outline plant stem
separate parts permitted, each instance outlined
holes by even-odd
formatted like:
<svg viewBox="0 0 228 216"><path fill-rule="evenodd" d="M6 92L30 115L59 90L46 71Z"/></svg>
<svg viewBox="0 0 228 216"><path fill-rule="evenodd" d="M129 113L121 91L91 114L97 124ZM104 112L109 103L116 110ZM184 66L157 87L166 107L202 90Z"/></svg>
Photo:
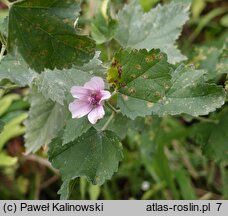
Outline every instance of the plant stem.
<svg viewBox="0 0 228 216"><path fill-rule="evenodd" d="M38 171L35 176L35 187L34 196L34 200L39 200L40 193L41 179L41 175Z"/></svg>
<svg viewBox="0 0 228 216"><path fill-rule="evenodd" d="M14 89L16 89L21 88L17 85L13 85L9 86L0 86L0 90L2 90L1 95L0 93L0 97L5 94Z"/></svg>
<svg viewBox="0 0 228 216"><path fill-rule="evenodd" d="M11 90L19 88L21 88L17 85L13 85L9 86L0 86L0 89L7 90Z"/></svg>
<svg viewBox="0 0 228 216"><path fill-rule="evenodd" d="M6 48L4 44L2 44L2 46L0 54L0 62L1 62L4 56L4 55Z"/></svg>
<svg viewBox="0 0 228 216"><path fill-rule="evenodd" d="M115 115L115 114L114 110L111 115L105 124L102 128L101 131L102 131L106 130L108 126L113 119Z"/></svg>
<svg viewBox="0 0 228 216"><path fill-rule="evenodd" d="M42 190L48 187L52 184L59 180L60 177L58 175L54 175L56 176L53 176L49 179L47 181L43 182L40 188Z"/></svg>
<svg viewBox="0 0 228 216"><path fill-rule="evenodd" d="M111 54L110 43L108 42L106 43L107 49L107 53L108 61L112 60L111 59Z"/></svg>
<svg viewBox="0 0 228 216"><path fill-rule="evenodd" d="M106 105L113 111L116 113L120 113L120 110L117 109L113 106L107 101L106 100Z"/></svg>
<svg viewBox="0 0 228 216"><path fill-rule="evenodd" d="M193 117L196 119L203 122L207 123L211 123L218 124L218 121L217 120L213 120L208 118L202 117L198 116L200 117Z"/></svg>
<svg viewBox="0 0 228 216"><path fill-rule="evenodd" d="M37 162L37 163L41 164L41 165L46 167L53 171L55 174L59 175L59 171L52 167L51 163L47 160L36 155L24 155L24 157L23 157L25 160Z"/></svg>
<svg viewBox="0 0 228 216"><path fill-rule="evenodd" d="M1 0L1 2L7 6L9 9L11 7L12 3L7 0Z"/></svg>
<svg viewBox="0 0 228 216"><path fill-rule="evenodd" d="M115 90L114 92L113 90L111 97L112 97L117 94L117 90Z"/></svg>
<svg viewBox="0 0 228 216"><path fill-rule="evenodd" d="M1 44L5 45L5 47L7 47L7 43L5 38L3 34L0 32L0 40Z"/></svg>

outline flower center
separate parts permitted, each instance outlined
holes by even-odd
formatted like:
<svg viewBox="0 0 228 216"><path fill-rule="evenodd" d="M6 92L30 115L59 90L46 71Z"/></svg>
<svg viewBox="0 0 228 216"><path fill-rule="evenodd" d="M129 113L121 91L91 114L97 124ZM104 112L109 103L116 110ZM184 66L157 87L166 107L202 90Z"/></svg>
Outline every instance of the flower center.
<svg viewBox="0 0 228 216"><path fill-rule="evenodd" d="M94 92L96 93L92 93L90 99L90 103L94 106L98 105L101 99L101 94L98 92Z"/></svg>

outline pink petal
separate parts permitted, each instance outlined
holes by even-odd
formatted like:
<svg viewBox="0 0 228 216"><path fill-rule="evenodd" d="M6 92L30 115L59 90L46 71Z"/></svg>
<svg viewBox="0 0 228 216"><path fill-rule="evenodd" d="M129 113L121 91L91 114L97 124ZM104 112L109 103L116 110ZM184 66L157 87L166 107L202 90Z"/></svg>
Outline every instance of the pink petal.
<svg viewBox="0 0 228 216"><path fill-rule="evenodd" d="M91 94L91 90L85 88L81 86L73 86L71 89L71 93L73 97L81 100L85 100L89 98Z"/></svg>
<svg viewBox="0 0 228 216"><path fill-rule="evenodd" d="M91 111L93 107L87 102L85 101L75 100L75 101L69 104L69 109L72 114L72 118L80 118L86 115Z"/></svg>
<svg viewBox="0 0 228 216"><path fill-rule="evenodd" d="M108 91L103 90L99 91L101 92L101 97L100 102L104 100L106 100L110 98L111 97L111 93Z"/></svg>
<svg viewBox="0 0 228 216"><path fill-rule="evenodd" d="M103 118L103 117L105 113L102 105L100 105L98 106L91 111L88 116L88 120L89 120L91 124L95 124L99 118L100 119Z"/></svg>
<svg viewBox="0 0 228 216"><path fill-rule="evenodd" d="M85 83L84 87L91 90L99 91L104 89L104 82L102 78L98 77L93 77L91 80Z"/></svg>

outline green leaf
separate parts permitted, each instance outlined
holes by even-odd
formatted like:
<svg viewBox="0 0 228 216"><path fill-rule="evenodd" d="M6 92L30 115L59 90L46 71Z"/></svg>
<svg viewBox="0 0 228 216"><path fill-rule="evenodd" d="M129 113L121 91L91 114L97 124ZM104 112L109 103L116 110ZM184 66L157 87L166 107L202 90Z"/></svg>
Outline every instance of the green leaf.
<svg viewBox="0 0 228 216"><path fill-rule="evenodd" d="M218 161L224 161L222 160L228 161L228 110L226 109L221 115L218 124L214 123L200 123L194 126L193 131L193 135L192 135L195 139L195 141L201 145L202 149L204 155L210 159Z"/></svg>
<svg viewBox="0 0 228 216"><path fill-rule="evenodd" d="M217 62L216 68L218 73L226 73L227 75L228 71L228 40L226 40L219 56L218 63Z"/></svg>
<svg viewBox="0 0 228 216"><path fill-rule="evenodd" d="M131 97L125 95L119 94L117 99L117 103L121 110L121 113L129 118L133 120L138 116L143 117L150 115L151 115L151 108L152 104L147 102L147 101Z"/></svg>
<svg viewBox="0 0 228 216"><path fill-rule="evenodd" d="M143 116L151 114L155 114L161 116L168 115L175 115L183 113L195 116L201 115L205 115L224 105L225 93L223 88L214 84L210 84L205 82L204 76L207 72L200 70L196 70L190 66L186 66L180 65L174 72L172 65L168 64L165 55L157 50L145 51L147 50L133 51L129 52L124 50L117 53L114 59L108 74L108 81L117 89L120 94L118 96L118 104L123 114L133 119L138 116Z"/></svg>
<svg viewBox="0 0 228 216"><path fill-rule="evenodd" d="M194 51L193 55L194 55L192 62L190 62L197 66L196 67L200 69L204 69L208 71L208 72L206 75L208 80L216 78L218 74L216 70L216 66L218 62L218 60L220 53L219 49L215 47L209 47L203 46L201 47L197 46Z"/></svg>
<svg viewBox="0 0 228 216"><path fill-rule="evenodd" d="M138 50L132 51L122 50L115 55L113 62L110 69L108 73L108 81L118 89L118 91L122 94L140 99L151 102L155 102L165 95L165 92L168 87L171 76L171 72L172 68L170 66L167 62L166 56L158 50L154 50L148 51L144 49L143 50L137 51Z"/></svg>
<svg viewBox="0 0 228 216"><path fill-rule="evenodd" d="M103 63L99 58L101 53L100 51L96 51L94 58L92 59L87 63L82 66L76 66L74 67L78 70L84 71L82 72L88 73L92 76L99 76L103 78L104 79L105 79L107 75L106 72L107 68L105 67Z"/></svg>
<svg viewBox="0 0 228 216"><path fill-rule="evenodd" d="M70 68L73 64L82 65L90 60L94 55L95 49L95 45L94 41L87 37L78 34L74 27L74 21L78 18L80 10L80 0L57 1L53 0L25 0L14 3L10 8L9 15L9 25L8 48L11 53L17 48L29 66L39 72L44 70L46 68L51 69L58 68L56 69Z"/></svg>
<svg viewBox="0 0 228 216"><path fill-rule="evenodd" d="M120 139L124 139L126 136L129 128L133 125L135 126L132 120L121 114L116 114L114 118L109 125L107 129L107 130L111 130L112 131L118 136L119 136Z"/></svg>
<svg viewBox="0 0 228 216"><path fill-rule="evenodd" d="M37 151L41 146L49 144L52 139L57 136L59 132L63 127L67 118L68 113L67 108L44 98L41 94L37 93L37 89L33 88L30 94L29 100L31 104L29 112L29 118L25 122L26 129L25 142L26 149L28 153Z"/></svg>
<svg viewBox="0 0 228 216"><path fill-rule="evenodd" d="M12 103L10 107L8 108L7 113L11 113L14 112L15 114L15 111L20 112L24 112L21 110L27 110L30 106L30 104L22 98L22 99L19 100Z"/></svg>
<svg viewBox="0 0 228 216"><path fill-rule="evenodd" d="M45 71L36 79L35 84L39 93L43 95L46 100L50 99L54 102L56 102L62 105L64 104L64 103L67 99L67 95L70 95L70 90L73 85L80 85L89 80L90 77L88 73L81 72L74 69L71 69L63 71L59 70L50 71L52 70L47 70Z"/></svg>
<svg viewBox="0 0 228 216"><path fill-rule="evenodd" d="M92 126L90 122L88 121L87 116L82 118L76 119L71 119L67 121L66 126L64 130L63 137L63 145L73 141L79 137L84 133L88 131Z"/></svg>
<svg viewBox="0 0 228 216"><path fill-rule="evenodd" d="M168 115L176 115L185 113L193 116L206 115L211 112L215 111L216 109L221 107L224 103L225 99L225 92L222 86L205 82L204 76L207 72L200 70L196 70L190 66L186 66L180 65L172 74L171 84L171 88L167 92L165 96L157 103L152 107L152 113L161 116Z"/></svg>
<svg viewBox="0 0 228 216"><path fill-rule="evenodd" d="M61 186L60 190L58 192L59 196L60 194L60 199L62 200L66 200L68 199L70 195L69 186L70 180L65 180Z"/></svg>
<svg viewBox="0 0 228 216"><path fill-rule="evenodd" d="M7 24L8 14L8 10L1 10L0 13L0 32L6 35L7 35Z"/></svg>
<svg viewBox="0 0 228 216"><path fill-rule="evenodd" d="M186 200L193 200L197 199L195 192L192 185L191 184L190 177L188 173L182 168L179 168L181 169L175 171L175 176L180 187L180 191L183 199Z"/></svg>
<svg viewBox="0 0 228 216"><path fill-rule="evenodd" d="M70 196L75 185L75 180L65 180L61 186L60 190L58 192L59 196L60 194L60 198L61 200L65 200L69 199Z"/></svg>
<svg viewBox="0 0 228 216"><path fill-rule="evenodd" d="M19 110L17 111L7 112L5 116L4 114L3 118L2 116L1 119L4 123L8 123L9 122L13 119L19 116L24 113L25 113L25 111Z"/></svg>
<svg viewBox="0 0 228 216"><path fill-rule="evenodd" d="M96 44L101 44L105 42L109 41L113 38L116 31L117 25L117 21L113 19L112 18L109 13L106 12L105 15L101 12L103 11L99 11L96 15L94 20L92 22L91 27L91 31L93 39L98 43ZM106 3L108 3L108 1L103 1ZM107 6L108 7L107 10L109 10L109 7Z"/></svg>
<svg viewBox="0 0 228 216"><path fill-rule="evenodd" d="M174 3L179 3L186 4L190 4L193 3L191 2L195 0L193 0L173 0ZM203 0L203 1L204 1L205 0Z"/></svg>
<svg viewBox="0 0 228 216"><path fill-rule="evenodd" d="M220 21L221 25L225 26L223 27L228 27L228 15L224 15L221 19Z"/></svg>
<svg viewBox="0 0 228 216"><path fill-rule="evenodd" d="M8 110L13 102L21 99L21 96L19 94L15 94L11 93L13 94L8 94L3 96L0 100L0 116L4 115Z"/></svg>
<svg viewBox="0 0 228 216"><path fill-rule="evenodd" d="M5 122L5 124L4 129L0 135L0 151L8 141L16 137L18 137L24 134L25 132L25 128L26 127L22 126L22 122L28 117L27 113L21 113L20 115L16 116L8 122Z"/></svg>
<svg viewBox="0 0 228 216"><path fill-rule="evenodd" d="M3 130L4 126L4 122L0 120L0 134Z"/></svg>
<svg viewBox="0 0 228 216"><path fill-rule="evenodd" d="M143 159L150 161L153 159L153 154L156 152L157 148L156 146L161 145L168 145L172 144L173 140L183 140L187 135L188 130L186 130L184 126L179 120L179 119L172 117L168 117L160 118L156 116L151 116L144 118L144 121L145 127L138 131L140 132L139 145L141 153Z"/></svg>
<svg viewBox="0 0 228 216"><path fill-rule="evenodd" d="M102 63L98 58L100 53L98 52L97 52L94 58L88 63L82 66L75 67L71 69L65 70L57 70L57 69L53 71L49 70L44 71L36 80L35 85L37 86L38 92L42 93L42 94L46 99L50 99L55 102L57 102L62 105L63 105L65 100L67 100L67 96L69 96L71 87L75 85L82 85L89 80L92 76L96 75L102 77L104 77L105 69L102 64Z"/></svg>
<svg viewBox="0 0 228 216"><path fill-rule="evenodd" d="M107 131L102 132L98 132L94 129L92 127L89 131L76 140L63 146L62 141L60 137L53 140L49 147L49 159L54 167L60 170L64 181L68 181L74 179L78 177L85 176L88 180L94 184L103 184L106 179L110 179L113 173L117 171L119 162L123 159L122 152L122 148L121 144L116 136L113 132Z"/></svg>
<svg viewBox="0 0 228 216"><path fill-rule="evenodd" d="M125 6L119 13L118 16L119 26L116 33L115 38L123 47L127 47L131 48L142 49L144 48L149 50L153 48L159 48L164 52L168 54L168 58L169 62L174 63L187 59L180 52L176 47L175 42L180 35L182 27L188 19L188 12L190 4L182 3L171 3L163 6L159 5L148 13L144 13L137 0L133 0L130 4Z"/></svg>
<svg viewBox="0 0 228 216"><path fill-rule="evenodd" d="M7 167L12 166L16 164L18 160L16 157L12 157L8 155L4 152L0 152L0 167Z"/></svg>
<svg viewBox="0 0 228 216"><path fill-rule="evenodd" d="M109 124L107 128L107 130L114 132L120 139L121 140L123 140L126 136L128 132L129 129L134 128L134 130L138 130L142 126L140 120L142 120L143 119L138 119L134 121L131 119L125 116L121 113L116 113L114 116L114 117ZM94 128L99 131L100 130L101 130L108 120L111 117L112 113L108 108L106 111L105 109L105 116L103 119L99 120L99 122L94 125Z"/></svg>
<svg viewBox="0 0 228 216"><path fill-rule="evenodd" d="M152 162L151 161L149 165L152 166L153 170L155 170L155 171L161 180L164 180L172 192L172 195L174 199L179 199L179 195L177 187L174 181L174 173L173 173L168 160L167 156L165 155L164 148L165 143L159 143L161 144L157 145L155 149L156 149L153 155Z"/></svg>
<svg viewBox="0 0 228 216"><path fill-rule="evenodd" d="M206 74L208 80L212 79L216 79L217 77L223 73L228 73L228 39L224 44L221 50L216 47L211 47L203 46L195 48L193 55L194 56L191 62L192 63L198 68L207 70L209 74Z"/></svg>
<svg viewBox="0 0 228 216"><path fill-rule="evenodd" d="M4 79L7 79L20 86L23 87L31 84L34 79L36 78L38 74L30 69L29 69L27 64L20 57L16 58L10 55L8 55L1 61L0 66L0 81Z"/></svg>
<svg viewBox="0 0 228 216"><path fill-rule="evenodd" d="M152 132L152 130L148 132L149 131L143 131L141 135L140 133L139 144L139 148L141 155L142 160L143 162L147 162L151 163L153 159L153 157L156 151L155 134L157 130L158 129L154 128L154 132ZM158 127L160 126L158 123Z"/></svg>
<svg viewBox="0 0 228 216"><path fill-rule="evenodd" d="M160 1L161 0L149 0L145 1L143 0L139 0L139 1L141 5L144 10L144 11L148 12L152 7Z"/></svg>
<svg viewBox="0 0 228 216"><path fill-rule="evenodd" d="M94 185L90 184L89 187L89 199L92 200L98 200L98 198L101 192L101 187L98 185Z"/></svg>
<svg viewBox="0 0 228 216"><path fill-rule="evenodd" d="M200 15L205 8L207 4L206 0L199 1L197 0L193 0L193 1L191 9L193 19L198 19Z"/></svg>

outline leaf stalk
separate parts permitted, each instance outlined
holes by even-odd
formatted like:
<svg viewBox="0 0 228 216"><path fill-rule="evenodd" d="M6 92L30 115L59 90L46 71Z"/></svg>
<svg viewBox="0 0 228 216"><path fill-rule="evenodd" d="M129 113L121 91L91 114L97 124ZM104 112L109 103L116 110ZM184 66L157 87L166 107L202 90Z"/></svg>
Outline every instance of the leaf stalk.
<svg viewBox="0 0 228 216"><path fill-rule="evenodd" d="M7 6L9 9L11 7L12 3L7 0L1 0L1 2Z"/></svg>
<svg viewBox="0 0 228 216"><path fill-rule="evenodd" d="M107 121L104 125L101 130L102 131L106 130L109 125L114 118L115 116L115 112L113 111L111 115Z"/></svg>
<svg viewBox="0 0 228 216"><path fill-rule="evenodd" d="M0 62L1 62L4 56L5 51L6 49L6 47L3 43L2 46L0 54Z"/></svg>
<svg viewBox="0 0 228 216"><path fill-rule="evenodd" d="M197 116L199 117L193 117L196 119L202 122L208 123L212 123L216 124L220 123L216 120L211 119L203 117Z"/></svg>
<svg viewBox="0 0 228 216"><path fill-rule="evenodd" d="M113 111L116 113L120 113L120 110L115 108L115 107L111 105L108 101L106 101L106 105Z"/></svg>

